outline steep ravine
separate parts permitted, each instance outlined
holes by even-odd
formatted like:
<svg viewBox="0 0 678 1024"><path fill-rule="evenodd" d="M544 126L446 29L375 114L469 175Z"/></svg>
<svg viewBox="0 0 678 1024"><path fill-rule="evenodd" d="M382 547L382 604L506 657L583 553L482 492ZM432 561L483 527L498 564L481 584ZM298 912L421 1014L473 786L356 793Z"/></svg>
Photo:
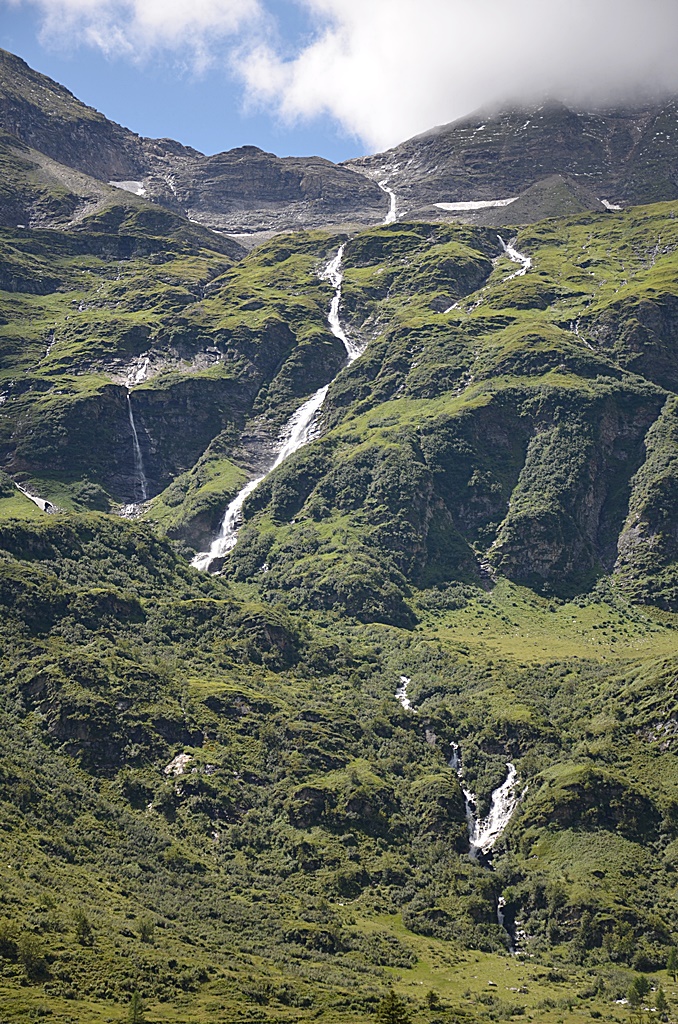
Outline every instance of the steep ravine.
<svg viewBox="0 0 678 1024"><path fill-rule="evenodd" d="M270 473L281 465L291 455L313 439L317 417L329 389L331 381L321 387L294 412L281 432L274 460L260 475L249 481L229 504L223 518L220 531L208 550L197 554L192 562L193 566L203 571L214 572L221 568L224 559L237 542L238 533L242 522L242 508L245 500ZM321 279L328 280L334 288L334 292L327 318L332 334L344 345L347 355L346 366L355 361L365 349L365 345L350 338L342 328L339 316L343 276L342 266L345 244L342 244L320 275Z"/></svg>
<svg viewBox="0 0 678 1024"><path fill-rule="evenodd" d="M492 792L489 814L484 819L476 817L478 802L477 795L463 786L463 769L460 746L456 743L452 743L452 756L448 765L457 773L464 794L469 833L469 855L475 859L481 856L487 857L510 821L518 801L516 792L517 774L515 767L511 762L507 762L507 776L504 782ZM417 712L407 694L410 678L402 675L394 695L404 709L416 714Z"/></svg>
<svg viewBox="0 0 678 1024"><path fill-rule="evenodd" d="M469 840L468 856L486 867L491 867L491 857L494 846L510 822L520 797L517 791L517 770L511 762L507 762L507 776L503 783L492 792L489 812L485 818L477 817L478 797L464 785L464 775L460 744L453 742L449 767L457 774L464 798ZM396 699L404 709L414 714L418 713L407 694L410 678L401 674L395 694ZM496 907L497 921L506 932L509 938L509 950L515 952L514 941L515 937L508 925L505 912L506 902L504 897L500 896Z"/></svg>

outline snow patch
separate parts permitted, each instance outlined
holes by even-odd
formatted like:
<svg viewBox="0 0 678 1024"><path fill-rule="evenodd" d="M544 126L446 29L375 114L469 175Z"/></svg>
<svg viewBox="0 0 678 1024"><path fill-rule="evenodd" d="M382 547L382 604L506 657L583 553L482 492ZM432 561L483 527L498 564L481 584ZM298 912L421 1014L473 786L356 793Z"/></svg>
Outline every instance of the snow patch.
<svg viewBox="0 0 678 1024"><path fill-rule="evenodd" d="M609 201L605 199L600 199L602 205L609 211L614 212L622 210L622 206L613 204L609 202Z"/></svg>
<svg viewBox="0 0 678 1024"><path fill-rule="evenodd" d="M449 203L447 202L440 202L433 204L437 207L444 210L454 212L472 211L493 208L499 208L508 206L516 201L519 197L506 198L508 199L456 202Z"/></svg>
<svg viewBox="0 0 678 1024"><path fill-rule="evenodd" d="M19 484L15 482L15 487L26 497L45 513L48 513L56 510L56 507L52 503L33 494Z"/></svg>
<svg viewBox="0 0 678 1024"><path fill-rule="evenodd" d="M108 184L112 186L129 192L138 196L145 196L146 192L142 181L109 181Z"/></svg>

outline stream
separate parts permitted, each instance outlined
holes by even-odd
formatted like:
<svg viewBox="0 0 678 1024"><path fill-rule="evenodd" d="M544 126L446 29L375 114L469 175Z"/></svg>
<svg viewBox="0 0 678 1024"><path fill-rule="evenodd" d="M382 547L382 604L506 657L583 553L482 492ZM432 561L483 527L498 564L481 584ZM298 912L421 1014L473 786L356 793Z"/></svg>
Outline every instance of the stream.
<svg viewBox="0 0 678 1024"><path fill-rule="evenodd" d="M531 258L519 252L515 249L513 244L516 240L515 238L506 243L502 237L499 235L497 236L505 254L512 262L520 264L520 268L504 280L504 284L505 282L524 275L532 268L532 262Z"/></svg>
<svg viewBox="0 0 678 1024"><path fill-rule="evenodd" d="M126 402L128 423L131 431L134 468L134 474L132 480L132 501L122 506L118 513L121 518L134 519L138 517L142 510L141 506L147 501L149 496L147 479L145 473L145 469L132 407L131 384L127 388Z"/></svg>
<svg viewBox="0 0 678 1024"><path fill-rule="evenodd" d="M135 503L137 498L137 489L140 493L142 503L148 499L148 487L140 445L132 408L131 393L129 389L126 398L127 403L128 419L132 435L134 460L134 485L135 491L134 495Z"/></svg>
<svg viewBox="0 0 678 1024"><path fill-rule="evenodd" d="M387 187L387 181L386 179L377 183L380 189L390 197L390 205L389 210L383 222L384 225L395 223L397 219L397 201L395 192Z"/></svg>
<svg viewBox="0 0 678 1024"><path fill-rule="evenodd" d="M219 533L207 551L198 553L191 562L192 566L202 571L210 572L215 564L217 572L221 561L235 546L242 521L242 508L246 499L268 475L281 465L289 456L309 443L316 435L317 418L326 397L330 384L328 383L319 389L296 410L283 429L278 440L277 452L271 465L261 474L247 483L229 504L224 515ZM357 343L348 336L342 327L339 316L343 278L342 268L345 244L343 244L319 275L321 280L328 280L334 291L327 319L332 334L343 344L347 354L347 361L344 368L354 362L364 351L365 345Z"/></svg>
<svg viewBox="0 0 678 1024"><path fill-rule="evenodd" d="M507 776L504 782L492 792L489 814L483 819L477 817L477 797L473 792L465 788L463 782L463 769L460 746L456 743L452 743L452 755L448 765L458 776L464 796L469 833L469 855L475 859L480 855L487 856L509 823L518 801L516 790L517 774L515 767L511 762L507 762ZM401 675L395 694L396 699L404 709L418 714L406 692L411 681L409 677Z"/></svg>
<svg viewBox="0 0 678 1024"><path fill-rule="evenodd" d="M506 762L507 776L503 783L492 792L489 814L484 818L477 817L477 796L464 786L461 750L459 744L452 742L452 755L448 763L459 779L464 797L469 839L469 856L475 860L479 860L487 866L487 859L490 855L495 844L509 823L517 805L519 797L516 788L517 772L512 762ZM404 709L414 714L418 713L407 694L408 687L411 679L401 674L395 694L396 699ZM510 938L510 951L515 953L514 938L505 923L506 900L500 896L497 908L497 921Z"/></svg>

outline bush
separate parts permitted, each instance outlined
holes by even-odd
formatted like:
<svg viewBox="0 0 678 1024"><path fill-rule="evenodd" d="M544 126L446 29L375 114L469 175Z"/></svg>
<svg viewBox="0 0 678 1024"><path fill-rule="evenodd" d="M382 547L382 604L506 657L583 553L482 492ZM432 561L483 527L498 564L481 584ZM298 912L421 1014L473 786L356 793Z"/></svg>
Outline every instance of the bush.
<svg viewBox="0 0 678 1024"><path fill-rule="evenodd" d="M20 937L17 944L18 958L24 969L27 977L31 980L38 980L46 974L47 970L46 956L43 944L37 935L30 933L23 933Z"/></svg>

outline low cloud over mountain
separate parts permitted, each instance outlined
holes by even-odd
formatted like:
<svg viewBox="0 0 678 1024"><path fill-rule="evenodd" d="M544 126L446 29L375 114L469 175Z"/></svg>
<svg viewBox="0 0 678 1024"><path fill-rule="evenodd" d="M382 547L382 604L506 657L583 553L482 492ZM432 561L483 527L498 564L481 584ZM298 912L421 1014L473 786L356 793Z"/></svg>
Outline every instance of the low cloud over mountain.
<svg viewBox="0 0 678 1024"><path fill-rule="evenodd" d="M678 68L673 57L678 31L678 8L673 0L522 0L508 6L500 0L307 0L281 6L266 0L199 0L189 5L172 0L35 0L51 32L57 24L88 44L140 58L152 48L168 48L182 53L200 68L212 61L229 64L243 82L247 98L290 120L329 116L372 149L384 148L435 124L447 122L482 105L548 95L576 102L629 100L637 93L672 91L678 88Z"/></svg>

